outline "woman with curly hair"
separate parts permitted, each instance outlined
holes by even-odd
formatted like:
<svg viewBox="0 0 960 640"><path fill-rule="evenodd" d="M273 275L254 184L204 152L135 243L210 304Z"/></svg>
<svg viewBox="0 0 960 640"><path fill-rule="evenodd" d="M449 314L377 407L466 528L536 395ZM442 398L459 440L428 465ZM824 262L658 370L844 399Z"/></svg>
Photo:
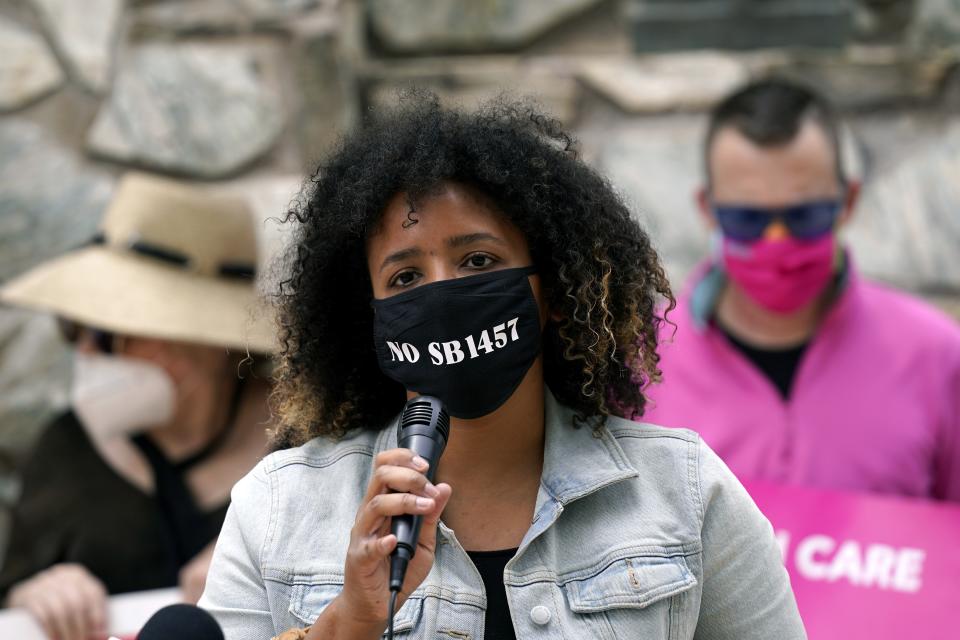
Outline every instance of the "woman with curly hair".
<svg viewBox="0 0 960 640"><path fill-rule="evenodd" d="M236 487L201 604L217 617L228 640L263 639L292 628L291 638L379 638L387 626L389 558L398 540L390 532L391 518L405 513L424 516L417 547L402 587L392 631L408 638L804 638L804 632L771 528L731 473L694 433L632 422L645 410L644 387L658 378L656 336L674 299L650 240L606 181L580 161L558 123L523 105L499 101L471 114L445 109L432 97L414 93L349 137L318 171L289 217L298 223L287 276L280 288L282 357L276 394L275 451ZM397 418L407 400L421 393L439 397L451 414L449 442L431 483L425 461L397 445Z"/></svg>

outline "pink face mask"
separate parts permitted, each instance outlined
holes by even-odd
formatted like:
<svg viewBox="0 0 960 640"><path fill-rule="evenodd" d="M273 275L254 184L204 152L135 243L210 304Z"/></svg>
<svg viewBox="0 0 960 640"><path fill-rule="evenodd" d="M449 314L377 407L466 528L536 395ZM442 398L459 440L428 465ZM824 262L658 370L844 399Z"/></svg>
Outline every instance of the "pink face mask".
<svg viewBox="0 0 960 640"><path fill-rule="evenodd" d="M723 239L722 253L724 265L729 276L748 296L761 306L776 313L787 314L794 312L805 306L826 288L833 274L836 243L834 234L828 233L820 238L809 240L801 240L790 237L780 240L761 239L753 242L743 243L727 238Z"/></svg>

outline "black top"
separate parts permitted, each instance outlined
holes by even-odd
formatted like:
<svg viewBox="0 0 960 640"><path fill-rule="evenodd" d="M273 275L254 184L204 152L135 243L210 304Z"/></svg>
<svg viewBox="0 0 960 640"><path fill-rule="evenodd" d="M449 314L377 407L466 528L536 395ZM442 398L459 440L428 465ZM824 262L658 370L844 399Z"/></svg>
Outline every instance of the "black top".
<svg viewBox="0 0 960 640"><path fill-rule="evenodd" d="M764 349L750 345L735 337L724 328L719 327L729 342L736 348L762 372L780 392L782 398L788 399L802 355L807 347L807 343L803 343L797 346L783 349Z"/></svg>
<svg viewBox="0 0 960 640"><path fill-rule="evenodd" d="M75 415L71 411L56 419L41 436L22 474L23 494L13 513L13 523L6 561L0 573L0 598L4 597L11 586L57 563L69 562L82 564L102 581L111 594L176 586L180 569L219 534L227 509L226 504L210 512L200 511L182 478L185 467L168 462L146 437L135 439L153 467L157 490L156 495L145 494L116 473L99 455ZM208 447L201 459L212 452Z"/></svg>
<svg viewBox="0 0 960 640"><path fill-rule="evenodd" d="M487 600L487 608L485 614L485 629L484 640L516 640L503 581L503 574L506 563L516 554L517 549L509 549L493 551L471 551L467 552L480 574L485 588Z"/></svg>

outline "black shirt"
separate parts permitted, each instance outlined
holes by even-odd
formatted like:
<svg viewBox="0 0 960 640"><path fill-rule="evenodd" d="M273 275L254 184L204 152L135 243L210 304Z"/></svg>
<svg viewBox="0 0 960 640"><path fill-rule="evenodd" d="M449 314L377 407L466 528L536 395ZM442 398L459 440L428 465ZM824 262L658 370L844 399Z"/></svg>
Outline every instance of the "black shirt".
<svg viewBox="0 0 960 640"><path fill-rule="evenodd" d="M808 343L783 349L766 349L755 347L735 337L724 328L720 327L727 340L760 370L778 390L782 398L788 399L799 363Z"/></svg>
<svg viewBox="0 0 960 640"><path fill-rule="evenodd" d="M471 551L467 552L480 574L485 588L487 600L487 608L485 614L485 627L484 640L516 640L503 581L503 572L506 564L516 553L517 549L509 549L493 551Z"/></svg>
<svg viewBox="0 0 960 640"><path fill-rule="evenodd" d="M15 509L10 541L0 578L0 597L4 596L11 586L57 563L69 562L82 564L103 582L110 594L176 586L180 568L219 534L226 512L227 504L208 512L199 509L188 492L168 490L178 482L175 475L158 455L152 461L160 495L148 495L117 474L98 454L83 428L73 413L66 413L47 428L40 438L23 472L23 494Z"/></svg>

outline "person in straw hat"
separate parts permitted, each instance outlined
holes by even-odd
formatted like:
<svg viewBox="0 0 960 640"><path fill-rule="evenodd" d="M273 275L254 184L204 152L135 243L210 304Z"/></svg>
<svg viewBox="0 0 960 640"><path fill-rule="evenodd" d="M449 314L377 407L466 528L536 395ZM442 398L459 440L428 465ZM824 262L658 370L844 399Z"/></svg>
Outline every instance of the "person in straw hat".
<svg viewBox="0 0 960 640"><path fill-rule="evenodd" d="M27 608L51 636L66 640L94 637L105 628L106 594L180 585L188 601L199 598L214 543L226 513L230 488L265 453L268 382L255 376L254 363L265 362L275 343L274 327L255 290L256 245L252 214L242 199L214 195L185 185L139 173L124 176L96 237L90 245L43 264L7 284L0 292L2 302L57 314L65 335L76 347L70 409L45 430L23 472L23 495L15 511L7 559L0 575L0 595L8 606Z"/></svg>

